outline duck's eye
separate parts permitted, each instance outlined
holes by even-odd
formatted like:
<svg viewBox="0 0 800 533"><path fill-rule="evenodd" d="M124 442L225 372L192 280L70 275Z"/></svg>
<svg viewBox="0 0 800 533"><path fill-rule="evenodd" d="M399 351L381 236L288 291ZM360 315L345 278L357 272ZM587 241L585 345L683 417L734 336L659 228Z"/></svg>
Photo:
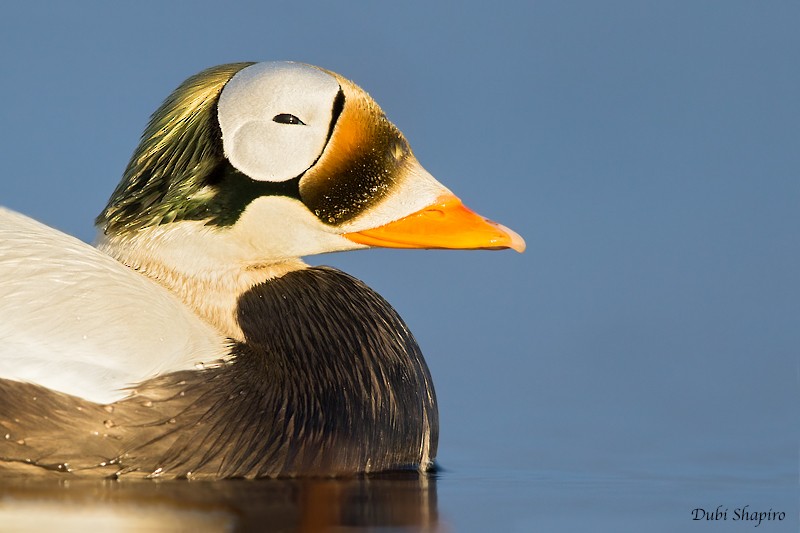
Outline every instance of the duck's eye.
<svg viewBox="0 0 800 533"><path fill-rule="evenodd" d="M305 125L305 123L295 116L291 114L286 113L277 114L273 119L274 122L285 124L301 125Z"/></svg>

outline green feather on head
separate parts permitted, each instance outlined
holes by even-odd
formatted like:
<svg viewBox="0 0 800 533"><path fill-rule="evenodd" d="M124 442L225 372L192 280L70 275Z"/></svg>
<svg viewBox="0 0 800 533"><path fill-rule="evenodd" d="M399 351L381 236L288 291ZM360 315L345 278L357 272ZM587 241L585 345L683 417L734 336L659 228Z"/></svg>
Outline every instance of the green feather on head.
<svg viewBox="0 0 800 533"><path fill-rule="evenodd" d="M208 189L208 179L227 163L222 150L221 135L216 115L219 96L226 83L238 72L253 63L243 62L216 66L205 70L187 79L168 97L152 116L118 186L113 193L107 205L95 222L106 234L117 234L180 220L200 220L214 216L209 200L215 192Z"/></svg>

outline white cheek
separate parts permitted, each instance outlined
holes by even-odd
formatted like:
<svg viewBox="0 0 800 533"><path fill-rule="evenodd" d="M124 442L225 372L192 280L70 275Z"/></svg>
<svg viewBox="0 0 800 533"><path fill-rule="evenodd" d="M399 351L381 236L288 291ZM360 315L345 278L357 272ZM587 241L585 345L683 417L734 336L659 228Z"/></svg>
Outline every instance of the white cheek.
<svg viewBox="0 0 800 533"><path fill-rule="evenodd" d="M284 181L299 175L310 167L324 148L326 133L308 126L279 124L272 121L253 121L242 125L229 139L227 157L238 170L256 180L269 181Z"/></svg>
<svg viewBox="0 0 800 533"><path fill-rule="evenodd" d="M229 230L234 241L239 242L247 262L271 262L322 253L365 248L333 232L337 231L324 224L298 201L280 197L261 197L251 203L234 226Z"/></svg>

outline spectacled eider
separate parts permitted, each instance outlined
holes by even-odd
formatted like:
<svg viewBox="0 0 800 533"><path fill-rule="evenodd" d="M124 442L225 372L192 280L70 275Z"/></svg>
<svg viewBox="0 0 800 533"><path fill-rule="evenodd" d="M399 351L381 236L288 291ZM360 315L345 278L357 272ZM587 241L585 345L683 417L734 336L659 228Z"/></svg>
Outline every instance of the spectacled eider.
<svg viewBox="0 0 800 533"><path fill-rule="evenodd" d="M0 472L41 473L52 471L75 475L203 478L332 475L400 469L428 469L437 453L438 417L434 388L421 352L402 320L385 300L357 279L331 268L306 266L300 256L376 246L404 248L524 248L524 241L512 231L475 215L421 167L402 135L364 91L337 74L303 63L269 62L228 64L205 70L182 83L153 115L117 189L96 221L99 231L97 249L6 209L0 214Z"/></svg>

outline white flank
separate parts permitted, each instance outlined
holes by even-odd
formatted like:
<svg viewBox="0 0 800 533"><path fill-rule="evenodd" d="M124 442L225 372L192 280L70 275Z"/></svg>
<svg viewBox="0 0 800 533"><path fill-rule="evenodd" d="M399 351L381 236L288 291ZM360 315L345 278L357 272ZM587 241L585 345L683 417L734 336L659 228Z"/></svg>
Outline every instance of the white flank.
<svg viewBox="0 0 800 533"><path fill-rule="evenodd" d="M228 341L189 310L178 298L162 287L85 243L12 211L0 207L0 378L33 383L99 403L110 403L124 398L135 384L164 373L218 363L228 355Z"/></svg>

